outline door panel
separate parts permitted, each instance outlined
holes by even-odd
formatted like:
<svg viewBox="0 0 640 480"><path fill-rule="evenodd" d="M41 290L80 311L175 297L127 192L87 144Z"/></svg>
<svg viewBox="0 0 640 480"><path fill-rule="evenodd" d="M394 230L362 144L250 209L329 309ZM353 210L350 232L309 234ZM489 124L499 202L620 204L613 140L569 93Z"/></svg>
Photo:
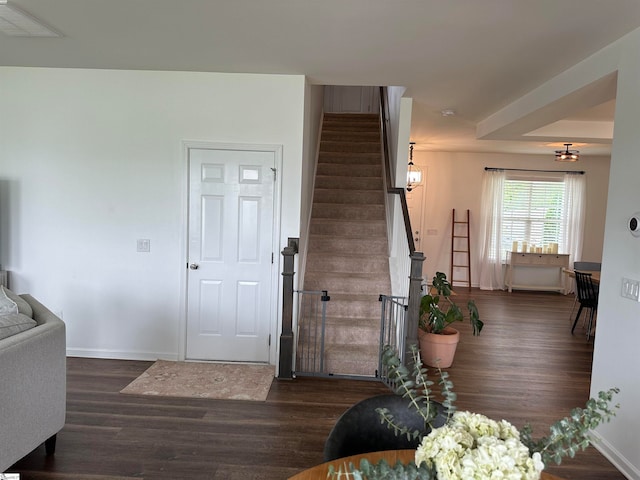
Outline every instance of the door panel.
<svg viewBox="0 0 640 480"><path fill-rule="evenodd" d="M189 241L188 264L186 357L190 359L232 361L269 362L269 335L271 330L273 273L274 183L275 151L194 148L189 150Z"/></svg>

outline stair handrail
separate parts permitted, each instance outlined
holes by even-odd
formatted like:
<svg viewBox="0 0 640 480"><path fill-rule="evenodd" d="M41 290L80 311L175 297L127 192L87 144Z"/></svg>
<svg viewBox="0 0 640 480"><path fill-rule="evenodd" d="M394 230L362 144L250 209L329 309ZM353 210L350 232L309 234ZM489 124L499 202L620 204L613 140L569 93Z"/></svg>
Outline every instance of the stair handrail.
<svg viewBox="0 0 640 480"><path fill-rule="evenodd" d="M380 111L382 135L386 189L387 193L399 195L404 223L410 259L409 285L405 329L405 346L417 343L420 302L422 295L422 268L425 258L422 252L416 252L408 208L405 189L393 186L391 174L391 163L389 149L389 133L387 127L389 117L388 112L387 91L386 87L380 86Z"/></svg>
<svg viewBox="0 0 640 480"><path fill-rule="evenodd" d="M388 105L386 97L386 87L380 87L380 99L381 121L383 147L384 165L386 185L386 190L388 194L394 194L399 195L404 222L406 235L410 254L415 253L415 244L412 231L407 202L405 189L393 186L391 174L391 166L389 148L388 132L387 128L388 116Z"/></svg>

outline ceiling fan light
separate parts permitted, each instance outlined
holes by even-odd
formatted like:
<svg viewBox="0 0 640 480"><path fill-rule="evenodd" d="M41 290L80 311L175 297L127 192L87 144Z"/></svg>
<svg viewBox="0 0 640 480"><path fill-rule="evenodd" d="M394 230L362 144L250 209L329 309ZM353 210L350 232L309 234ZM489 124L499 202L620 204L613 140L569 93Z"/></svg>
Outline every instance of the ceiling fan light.
<svg viewBox="0 0 640 480"><path fill-rule="evenodd" d="M571 143L563 144L567 147L564 151L560 150L561 151L555 151L556 157L555 155L555 160L561 162L575 162L579 160L579 151L575 150L569 150L569 148L572 144Z"/></svg>

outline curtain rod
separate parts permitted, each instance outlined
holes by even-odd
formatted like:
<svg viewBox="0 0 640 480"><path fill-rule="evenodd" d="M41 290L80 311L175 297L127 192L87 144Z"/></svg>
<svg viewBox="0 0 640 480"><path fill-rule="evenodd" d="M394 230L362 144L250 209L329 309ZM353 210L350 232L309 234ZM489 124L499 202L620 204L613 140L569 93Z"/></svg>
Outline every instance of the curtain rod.
<svg viewBox="0 0 640 480"><path fill-rule="evenodd" d="M585 171L573 171L551 170L543 170L529 169L509 168L489 167L485 167L485 171L515 171L534 172L557 173L581 174L585 174Z"/></svg>

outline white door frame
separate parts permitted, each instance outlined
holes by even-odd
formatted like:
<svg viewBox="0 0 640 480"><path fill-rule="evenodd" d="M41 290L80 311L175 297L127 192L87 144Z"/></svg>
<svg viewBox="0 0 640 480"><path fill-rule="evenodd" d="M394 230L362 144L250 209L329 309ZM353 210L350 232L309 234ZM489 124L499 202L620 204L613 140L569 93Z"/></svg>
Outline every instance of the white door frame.
<svg viewBox="0 0 640 480"><path fill-rule="evenodd" d="M279 248L281 233L281 212L282 170L283 160L282 153L283 149L282 145L258 144L223 143L203 141L186 141L182 141L182 203L181 265L180 290L180 313L178 339L178 360L184 361L186 357L187 329L187 299L188 277L187 272L189 223L188 219L189 211L189 149L205 149L273 152L276 171L276 178L274 184L273 224L272 235L273 262L272 267L271 310L269 320L270 324L269 329L271 340L269 350L269 363L274 366L277 362L277 355L279 339L278 330L279 323L278 315L280 311L279 300L281 261Z"/></svg>

